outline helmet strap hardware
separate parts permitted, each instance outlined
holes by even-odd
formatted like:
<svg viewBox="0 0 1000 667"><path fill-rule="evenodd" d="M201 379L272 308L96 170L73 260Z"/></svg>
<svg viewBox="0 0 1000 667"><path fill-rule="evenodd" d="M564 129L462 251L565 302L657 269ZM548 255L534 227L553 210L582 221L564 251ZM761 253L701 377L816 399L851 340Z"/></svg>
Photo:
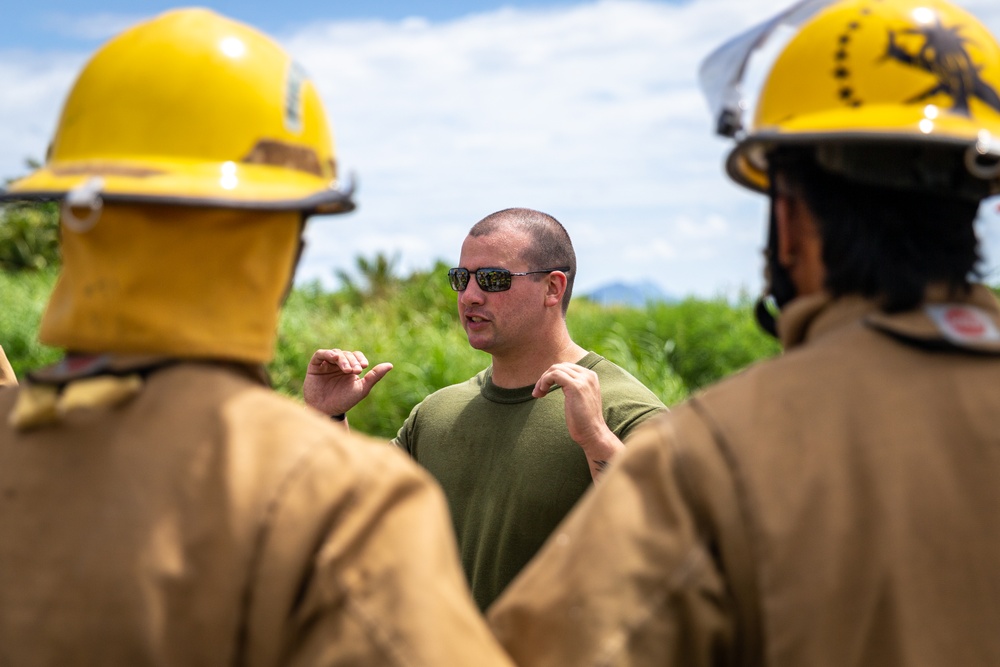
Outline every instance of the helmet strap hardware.
<svg viewBox="0 0 1000 667"><path fill-rule="evenodd" d="M104 185L103 179L95 176L89 179L81 185L68 191L62 205L62 219L67 228L78 233L84 233L95 227L103 208L103 202L100 193ZM88 209L89 213L82 219L77 216L74 209Z"/></svg>
<svg viewBox="0 0 1000 667"><path fill-rule="evenodd" d="M987 132L981 132L976 144L967 149L965 156L965 165L971 175L982 179L989 180L996 178L1000 172L1000 142Z"/></svg>

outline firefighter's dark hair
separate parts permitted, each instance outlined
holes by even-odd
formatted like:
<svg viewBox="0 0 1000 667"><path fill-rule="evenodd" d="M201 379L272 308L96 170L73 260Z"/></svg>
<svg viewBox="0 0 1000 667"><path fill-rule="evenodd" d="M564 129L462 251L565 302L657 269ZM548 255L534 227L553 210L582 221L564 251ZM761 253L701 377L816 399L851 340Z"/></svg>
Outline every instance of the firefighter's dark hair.
<svg viewBox="0 0 1000 667"><path fill-rule="evenodd" d="M974 226L980 202L961 197L859 183L823 170L816 162L813 148L785 146L768 156L772 170L781 174L793 193L801 197L816 219L822 240L827 289L834 297L855 294L877 300L885 312L900 312L914 308L922 301L928 285L941 284L957 295L969 292L971 280L981 279L979 245Z"/></svg>

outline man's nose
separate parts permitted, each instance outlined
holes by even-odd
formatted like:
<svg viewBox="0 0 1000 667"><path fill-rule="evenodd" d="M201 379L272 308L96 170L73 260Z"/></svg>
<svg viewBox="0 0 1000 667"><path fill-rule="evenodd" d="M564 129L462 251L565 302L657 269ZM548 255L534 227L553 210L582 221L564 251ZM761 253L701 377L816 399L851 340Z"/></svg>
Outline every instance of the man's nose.
<svg viewBox="0 0 1000 667"><path fill-rule="evenodd" d="M459 302L465 305L484 303L485 298L484 293L478 284L474 276L472 276L464 291L459 292Z"/></svg>

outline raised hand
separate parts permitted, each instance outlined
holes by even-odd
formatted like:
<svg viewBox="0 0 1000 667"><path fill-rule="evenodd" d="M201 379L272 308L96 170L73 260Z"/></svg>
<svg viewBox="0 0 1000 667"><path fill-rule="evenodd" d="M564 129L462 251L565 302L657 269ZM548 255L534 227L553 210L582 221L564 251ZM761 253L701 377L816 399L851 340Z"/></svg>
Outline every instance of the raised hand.
<svg viewBox="0 0 1000 667"><path fill-rule="evenodd" d="M587 457L592 476L596 480L615 455L625 447L608 427L603 416L603 407L598 375L591 370L574 363L565 362L555 364L545 371L536 383L533 394L537 399L543 397L555 386L560 387L564 394L566 424L571 438L580 445Z"/></svg>
<svg viewBox="0 0 1000 667"><path fill-rule="evenodd" d="M345 413L356 405L368 395L374 385L382 379L392 368L392 363L379 363L362 376L362 372L370 365L362 351L349 351L337 349L319 349L311 356L303 386L303 394L306 404L325 414L332 415Z"/></svg>

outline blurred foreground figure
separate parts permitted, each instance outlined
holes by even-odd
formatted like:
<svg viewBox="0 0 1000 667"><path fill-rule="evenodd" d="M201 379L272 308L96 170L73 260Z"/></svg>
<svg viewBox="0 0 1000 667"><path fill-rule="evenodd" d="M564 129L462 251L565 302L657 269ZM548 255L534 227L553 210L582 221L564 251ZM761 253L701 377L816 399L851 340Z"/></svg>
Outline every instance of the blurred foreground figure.
<svg viewBox="0 0 1000 667"><path fill-rule="evenodd" d="M17 381L16 376L3 350L2 346L0 346L0 386L9 385L16 385Z"/></svg>
<svg viewBox="0 0 1000 667"><path fill-rule="evenodd" d="M979 249L972 224L982 199L997 191L1000 156L1000 46L969 14L939 0L851 0L803 3L716 51L702 66L703 83L722 130L737 139L727 167L734 181L769 195L771 206L767 296L759 306L760 321L778 333L787 353L719 384L639 430L628 448L490 611L490 622L517 662L524 665L831 665L1000 665L1000 313L994 296L975 280ZM777 54L758 97L752 124L743 125L740 84L753 52ZM771 39L789 39L778 49Z"/></svg>
<svg viewBox="0 0 1000 667"><path fill-rule="evenodd" d="M312 84L275 43L253 29L204 10L178 10L130 29L103 46L83 69L65 104L46 166L10 187L1 199L63 198L61 222L63 269L41 324L41 341L68 350L62 363L30 373L18 389L0 391L0 665L502 665L508 663L480 617L462 575L443 495L429 477L393 448L373 445L269 390L262 366L271 358L279 310L294 269L306 216L352 210L351 193L337 187L333 147L323 109Z"/></svg>

